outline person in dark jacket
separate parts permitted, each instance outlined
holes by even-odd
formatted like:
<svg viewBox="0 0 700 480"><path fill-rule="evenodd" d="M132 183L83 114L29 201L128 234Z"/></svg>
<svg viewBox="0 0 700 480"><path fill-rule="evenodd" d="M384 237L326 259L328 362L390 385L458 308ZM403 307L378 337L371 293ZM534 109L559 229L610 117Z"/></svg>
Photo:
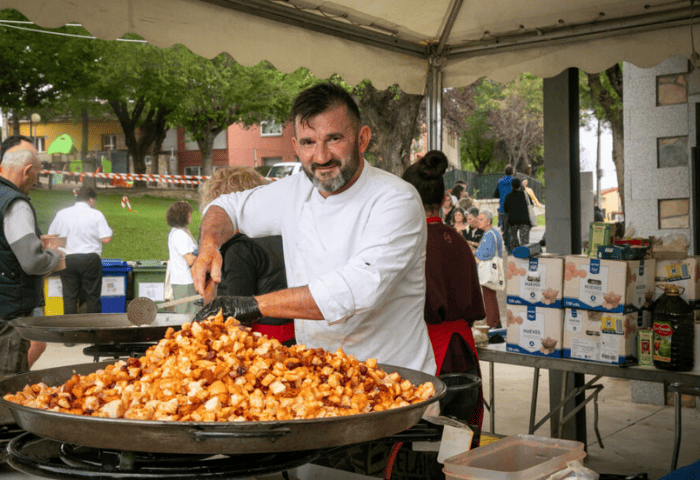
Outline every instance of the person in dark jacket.
<svg viewBox="0 0 700 480"><path fill-rule="evenodd" d="M505 197L504 206L504 211L508 219L508 226L507 247L509 254L516 247L529 244L529 235L531 227L528 206L529 201L526 193L523 189L520 179L514 178L512 181L512 191Z"/></svg>
<svg viewBox="0 0 700 480"><path fill-rule="evenodd" d="M43 287L43 277L65 265L63 254L57 250L48 248L49 236L42 236L39 229L35 211L28 196L30 189L36 184L40 168L36 149L27 137L14 136L6 139L0 147L0 159L2 166L0 177L0 215L3 227L0 232L0 377L26 371L42 352L29 359L30 341L23 338L6 322L15 318L32 316L34 308L44 306Z"/></svg>
<svg viewBox="0 0 700 480"><path fill-rule="evenodd" d="M286 274L281 236L253 238L238 233L221 245L220 250L223 258L222 273L222 281L218 288L217 295L244 296L259 295L287 288ZM241 191L262 186L268 182L253 169L248 167L235 166L218 169L214 174L202 187L200 197L200 211L204 209L211 201L223 194ZM285 345L290 346L295 344L294 320L264 317L252 326L253 331L257 331L271 338L275 338Z"/></svg>
<svg viewBox="0 0 700 480"><path fill-rule="evenodd" d="M425 270L426 286L425 319L433 348L439 374L456 373L472 373L480 376L478 357L471 328L475 320L482 319L486 316L474 255L463 236L440 220L439 212L444 190L443 176L448 164L446 156L440 151L432 150L405 171L402 178L416 187L423 203L428 225L428 235ZM481 427L483 416L483 397L480 390L478 399L470 418L458 418Z"/></svg>

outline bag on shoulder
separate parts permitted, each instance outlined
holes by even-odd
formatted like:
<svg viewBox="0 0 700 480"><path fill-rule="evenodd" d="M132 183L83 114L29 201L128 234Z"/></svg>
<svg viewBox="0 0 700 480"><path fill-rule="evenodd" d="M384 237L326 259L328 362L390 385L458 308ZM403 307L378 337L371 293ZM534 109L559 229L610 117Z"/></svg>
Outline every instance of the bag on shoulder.
<svg viewBox="0 0 700 480"><path fill-rule="evenodd" d="M170 266L170 262L168 260L166 271L164 285L164 300L167 301L174 300L174 294L170 280L170 274L171 270Z"/></svg>
<svg viewBox="0 0 700 480"><path fill-rule="evenodd" d="M529 219L531 227L536 227L537 225L537 216L534 203L526 191L525 193L526 200L527 202Z"/></svg>
<svg viewBox="0 0 700 480"><path fill-rule="evenodd" d="M505 272L502 259L496 253L492 259L484 261L480 261L478 264L478 275L480 284L483 286L493 290L505 290Z"/></svg>

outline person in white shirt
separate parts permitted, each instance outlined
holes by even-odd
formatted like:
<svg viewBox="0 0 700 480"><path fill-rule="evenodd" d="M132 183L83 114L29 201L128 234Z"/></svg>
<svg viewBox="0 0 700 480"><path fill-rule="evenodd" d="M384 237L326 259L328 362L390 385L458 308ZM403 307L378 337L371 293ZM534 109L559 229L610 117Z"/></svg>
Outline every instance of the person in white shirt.
<svg viewBox="0 0 700 480"><path fill-rule="evenodd" d="M77 193L75 205L59 211L49 227L48 234L66 238L66 268L60 272L61 279L64 314L77 314L80 296L83 292L87 313L101 313L102 265L101 261L102 245L111 242L113 232L102 213L95 208L97 193L94 188L82 186Z"/></svg>
<svg viewBox="0 0 700 480"><path fill-rule="evenodd" d="M306 175L294 175L255 189L221 196L208 207L202 222L199 255L191 270L195 286L208 303L194 319L205 318L221 310L248 325L262 316L294 319L297 343L333 351L339 348L361 360L375 358L380 362L435 374L435 359L423 316L425 300L425 263L427 232L422 203L415 188L395 175L373 167L361 158L371 139L370 128L362 125L359 110L351 96L339 86L325 83L307 89L296 98L292 111L295 130L293 144ZM288 289L252 297L219 297L213 301L215 286L220 280L222 259L218 248L237 231L252 237L282 234Z"/></svg>
<svg viewBox="0 0 700 480"><path fill-rule="evenodd" d="M191 222L192 207L187 201L176 201L171 204L166 214L166 220L171 229L168 239L170 278L174 300L194 295L195 291L192 277L190 273L190 267L194 262L196 258L195 254L197 247L195 240L188 227ZM190 302L175 306L175 312L184 314L196 313L197 309L194 303Z"/></svg>

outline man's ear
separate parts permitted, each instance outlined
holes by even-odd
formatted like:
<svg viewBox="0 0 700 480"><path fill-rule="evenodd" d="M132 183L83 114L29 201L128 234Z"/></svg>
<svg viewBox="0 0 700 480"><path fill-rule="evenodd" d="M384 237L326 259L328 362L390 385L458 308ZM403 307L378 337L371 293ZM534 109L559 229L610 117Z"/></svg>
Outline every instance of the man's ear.
<svg viewBox="0 0 700 480"><path fill-rule="evenodd" d="M358 132L358 146L361 156L365 152L369 145L371 138L371 130L368 125L363 125Z"/></svg>
<svg viewBox="0 0 700 480"><path fill-rule="evenodd" d="M292 145L294 149L297 156L297 157L301 158L301 156L299 154L298 148L298 144L297 140L295 136L293 136L292 139Z"/></svg>
<svg viewBox="0 0 700 480"><path fill-rule="evenodd" d="M33 166L31 163L27 163L29 164L25 164L22 169L23 178L27 178L29 175L30 170L34 167Z"/></svg>

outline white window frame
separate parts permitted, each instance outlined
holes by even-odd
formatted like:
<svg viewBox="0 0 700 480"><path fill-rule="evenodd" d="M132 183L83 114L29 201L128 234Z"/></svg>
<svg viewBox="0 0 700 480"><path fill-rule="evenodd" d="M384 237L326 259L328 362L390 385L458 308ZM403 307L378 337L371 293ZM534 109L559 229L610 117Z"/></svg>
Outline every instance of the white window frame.
<svg viewBox="0 0 700 480"><path fill-rule="evenodd" d="M46 136L37 136L35 137L30 137L37 150L39 153L47 151L46 150Z"/></svg>
<svg viewBox="0 0 700 480"><path fill-rule="evenodd" d="M188 167L184 167L184 175L189 176L201 176L201 171L202 167L200 166L186 166Z"/></svg>
<svg viewBox="0 0 700 480"><path fill-rule="evenodd" d="M260 133L261 137L265 137L282 136L282 124L278 123L273 120L269 121L264 121L260 122ZM270 129L270 130L274 129L274 131L267 131L266 133L266 128Z"/></svg>
<svg viewBox="0 0 700 480"><path fill-rule="evenodd" d="M115 150L117 145L117 135L115 134L103 134L102 137L102 149L106 151L107 150ZM105 140L109 140L108 142Z"/></svg>

